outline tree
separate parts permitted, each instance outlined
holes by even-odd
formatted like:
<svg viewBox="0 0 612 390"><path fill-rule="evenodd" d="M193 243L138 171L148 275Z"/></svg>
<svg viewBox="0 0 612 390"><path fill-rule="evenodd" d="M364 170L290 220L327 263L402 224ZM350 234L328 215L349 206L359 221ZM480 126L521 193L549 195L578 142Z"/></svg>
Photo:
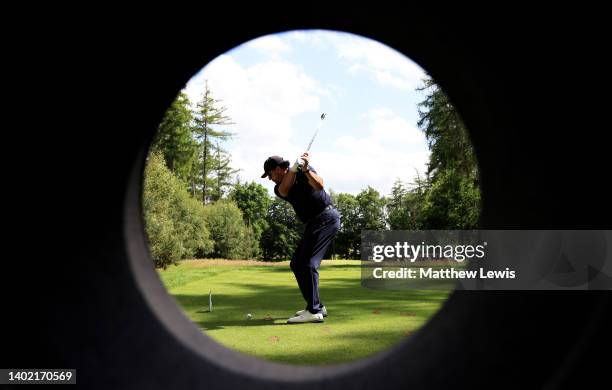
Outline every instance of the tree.
<svg viewBox="0 0 612 390"><path fill-rule="evenodd" d="M477 229L478 225L480 208L480 193L478 188L473 181L461 175L458 170L448 169L444 169L437 174L437 178L433 183L431 189L427 192L423 208L422 213L419 217L421 225L425 226L429 229Z"/></svg>
<svg viewBox="0 0 612 390"><path fill-rule="evenodd" d="M334 241L334 250L341 258L354 259L360 257L361 237L362 230L386 230L385 203L385 199L374 189L368 186L356 196L347 193L331 194L332 201L336 206L340 215L341 225Z"/></svg>
<svg viewBox="0 0 612 390"><path fill-rule="evenodd" d="M340 215L341 225L334 242L335 247L335 251L340 257L348 259L358 258L361 238L361 230L359 224L359 204L355 196L345 193L332 194L332 201L335 204Z"/></svg>
<svg viewBox="0 0 612 390"><path fill-rule="evenodd" d="M187 181L191 172L197 154L198 146L192 136L192 125L193 117L191 109L191 104L186 94L181 92L173 102L165 113L151 146L152 152L162 152L167 167L180 178Z"/></svg>
<svg viewBox="0 0 612 390"><path fill-rule="evenodd" d="M369 186L360 192L356 197L359 207L358 223L361 230L384 230L387 228L386 223L386 219L384 211L386 200L372 187Z"/></svg>
<svg viewBox="0 0 612 390"><path fill-rule="evenodd" d="M225 195L232 183L232 178L239 170L230 167L231 158L227 152L221 148L218 142L214 146L214 157L212 160L211 173L212 179L209 192L211 201L218 201Z"/></svg>
<svg viewBox="0 0 612 390"><path fill-rule="evenodd" d="M261 247L264 259L273 260L282 260L291 258L297 246L303 232L304 226L297 218L293 209L289 203L279 198L274 198L268 209L266 221L268 226L264 231L261 238Z"/></svg>
<svg viewBox="0 0 612 390"><path fill-rule="evenodd" d="M257 244L253 240L252 231L244 224L242 214L240 210L233 201L223 200L208 205L204 207L206 218L207 227L214 242L214 249L210 255L216 257L229 259L250 258L253 251L253 247Z"/></svg>
<svg viewBox="0 0 612 390"><path fill-rule="evenodd" d="M198 166L199 175L193 175L192 180L193 193L195 193L196 181L200 184L202 204L209 203L210 197L208 189L212 180L209 176L211 167L215 166L212 150L213 141L218 140L228 140L233 134L227 131L215 130L212 126L225 126L233 124L230 118L224 113L228 110L224 106L220 105L220 100L214 99L206 81L202 99L198 102L194 120L195 125L193 129L199 148L200 158Z"/></svg>
<svg viewBox="0 0 612 390"><path fill-rule="evenodd" d="M423 130L428 141L428 145L431 152L427 174L434 174L434 180L437 171L451 168L460 170L464 177L475 179L477 175L477 165L475 156L468 132L459 114L446 95L430 77L423 80L424 85L416 90L426 92L425 100L418 104L419 120L416 125Z"/></svg>
<svg viewBox="0 0 612 390"><path fill-rule="evenodd" d="M425 100L418 104L420 118L417 124L425 134L431 152L428 167L426 185L418 187L425 188L425 193L413 192L420 204L414 219L420 228L433 229L477 229L480 212L480 194L478 186L478 170L475 156L468 132L455 108L444 93L430 77L424 81L424 86L416 90L426 91Z"/></svg>
<svg viewBox="0 0 612 390"><path fill-rule="evenodd" d="M386 207L387 211L387 224L391 230L418 230L424 228L421 217L426 195L430 187L430 181L426 178L422 178L417 170L416 175L411 183L406 184L398 178L395 182L390 195L387 199Z"/></svg>
<svg viewBox="0 0 612 390"><path fill-rule="evenodd" d="M237 182L232 189L229 196L230 199L235 202L238 207L242 212L245 223L252 228L256 240L259 242L263 233L268 227L268 211L272 201L265 187L260 184L254 182L246 183Z"/></svg>
<svg viewBox="0 0 612 390"><path fill-rule="evenodd" d="M181 182L166 166L162 154L158 151L149 156L145 170L143 201L145 224L151 254L156 266L165 268L181 259L187 258L199 254L207 254L214 248L205 222L204 207L189 195Z"/></svg>
<svg viewBox="0 0 612 390"><path fill-rule="evenodd" d="M403 184L399 178L397 178L392 188L387 204L387 222L391 230L405 230L410 229L410 218L411 220L410 209L408 203L409 191Z"/></svg>

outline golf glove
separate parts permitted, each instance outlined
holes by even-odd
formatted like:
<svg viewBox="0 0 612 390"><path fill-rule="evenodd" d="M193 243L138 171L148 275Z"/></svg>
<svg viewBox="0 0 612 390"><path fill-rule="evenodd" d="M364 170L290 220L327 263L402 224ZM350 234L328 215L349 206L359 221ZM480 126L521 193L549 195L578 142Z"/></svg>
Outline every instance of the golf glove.
<svg viewBox="0 0 612 390"><path fill-rule="evenodd" d="M290 171L296 173L300 170L301 164L299 162L299 158L298 158L290 169Z"/></svg>

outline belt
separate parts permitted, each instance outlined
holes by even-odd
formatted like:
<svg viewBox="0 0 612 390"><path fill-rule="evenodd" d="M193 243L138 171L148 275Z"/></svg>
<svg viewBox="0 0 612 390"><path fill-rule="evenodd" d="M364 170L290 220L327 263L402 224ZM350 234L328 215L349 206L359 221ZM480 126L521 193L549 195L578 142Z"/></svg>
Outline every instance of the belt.
<svg viewBox="0 0 612 390"><path fill-rule="evenodd" d="M320 216L325 212L332 209L335 209L335 206L333 204L329 204L331 205L326 206L323 210L309 220L308 222L312 221Z"/></svg>

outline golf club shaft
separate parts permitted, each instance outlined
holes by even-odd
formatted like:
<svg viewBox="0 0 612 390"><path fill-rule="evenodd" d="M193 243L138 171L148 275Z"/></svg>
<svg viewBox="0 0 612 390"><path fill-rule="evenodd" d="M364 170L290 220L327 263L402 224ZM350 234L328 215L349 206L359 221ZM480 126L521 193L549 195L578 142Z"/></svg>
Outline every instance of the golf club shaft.
<svg viewBox="0 0 612 390"><path fill-rule="evenodd" d="M309 151L312 144L318 133L320 126L321 125L319 125L316 130L308 145L306 149L306 151Z"/></svg>
<svg viewBox="0 0 612 390"><path fill-rule="evenodd" d="M308 145L306 149L306 151L309 151L311 146L317 135L321 127L322 127L323 121L326 115L327 114L323 113L320 118L321 118L321 123L320 121L313 136Z"/></svg>

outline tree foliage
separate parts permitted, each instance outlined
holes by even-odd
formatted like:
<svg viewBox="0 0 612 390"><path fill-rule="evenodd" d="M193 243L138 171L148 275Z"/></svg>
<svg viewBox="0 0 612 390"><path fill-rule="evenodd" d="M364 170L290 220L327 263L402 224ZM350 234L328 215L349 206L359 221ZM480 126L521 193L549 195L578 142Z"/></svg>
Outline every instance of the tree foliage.
<svg viewBox="0 0 612 390"><path fill-rule="evenodd" d="M420 206L414 219L417 227L425 229L468 229L477 228L480 215L480 193L478 185L478 170L474 150L469 138L469 134L455 107L451 103L448 97L431 78L427 78L418 90L425 92L425 100L418 105L420 118L418 124L426 136L431 153L427 173L428 181L424 199L420 199Z"/></svg>
<svg viewBox="0 0 612 390"><path fill-rule="evenodd" d="M304 226L298 219L289 203L279 198L275 198L269 206L266 219L267 227L262 233L261 242L262 255L265 259L272 260L279 260L290 259L297 246L303 232Z"/></svg>
<svg viewBox="0 0 612 390"><path fill-rule="evenodd" d="M214 248L210 255L216 258L235 259L252 258L254 249L257 245L252 230L244 224L242 213L238 207L233 201L227 200L221 200L204 207L205 220L212 239L214 243Z"/></svg>
<svg viewBox="0 0 612 390"><path fill-rule="evenodd" d="M192 135L192 127L193 115L191 109L191 104L186 94L181 92L173 102L166 112L158 128L158 131L151 146L152 151L161 153L169 169L186 182L189 180L197 156L198 146Z"/></svg>
<svg viewBox="0 0 612 390"><path fill-rule="evenodd" d="M198 145L199 160L192 178L193 193L195 194L197 187L201 195L202 203L206 204L212 200L209 188L220 180L225 180L228 176L218 176L217 181L211 176L211 172L217 166L224 166L224 161L215 161L214 144L215 141L231 139L232 133L227 131L218 129L218 126L227 126L232 124L230 117L226 115L227 108L221 105L221 101L214 98L206 82L204 92L201 99L197 104L196 110L194 114L194 122L193 133ZM222 185L217 186L217 193L213 194L218 200ZM230 171L226 171L219 169L217 173L229 174ZM227 163L223 168L227 168ZM227 156L224 156L228 162Z"/></svg>
<svg viewBox="0 0 612 390"><path fill-rule="evenodd" d="M358 223L361 230L385 230L386 228L385 206L386 202L385 198L380 196L379 192L371 187L369 186L363 190L355 197L358 204Z"/></svg>
<svg viewBox="0 0 612 390"><path fill-rule="evenodd" d="M477 163L468 131L455 107L451 103L444 91L429 77L423 81L424 85L417 90L425 93L425 99L418 104L419 119L417 125L425 134L430 151L430 160L428 166L428 175L433 173L433 179L436 180L436 172L449 169L457 170L465 177L473 179L477 176Z"/></svg>
<svg viewBox="0 0 612 390"><path fill-rule="evenodd" d="M210 169L211 178L209 188L209 196L211 201L214 202L224 198L231 190L233 176L240 170L234 169L230 166L231 158L227 151L223 150L218 142L214 145L213 156Z"/></svg>
<svg viewBox="0 0 612 390"><path fill-rule="evenodd" d="M246 183L237 182L232 189L229 198L234 201L242 212L245 223L252 228L257 241L259 241L263 233L268 228L268 210L272 202L272 200L268 194L267 189L263 186L254 182Z"/></svg>
<svg viewBox="0 0 612 390"><path fill-rule="evenodd" d="M248 183L232 182L237 171L231 167L231 156L221 145L233 135L221 128L232 123L220 101L214 99L207 83L200 102L193 109L186 95L181 93L166 112L152 146L146 169L144 200L145 217L152 255L157 266L165 267L187 257L260 258L268 260L290 259L302 236L304 226L297 218L290 204L279 198L270 197L265 187L254 182ZM418 104L418 125L425 134L431 153L425 175L416 174L409 183L397 178L387 197L368 185L356 195L330 192L331 197L341 216L340 229L327 254L345 258L359 258L362 230L477 229L480 213L480 192L478 186L478 168L468 132L459 115L447 97L431 78L427 78L418 90L424 93L424 100Z"/></svg>
<svg viewBox="0 0 612 390"><path fill-rule="evenodd" d="M145 224L150 246L151 254L156 266L165 268L181 259L192 257L197 254L206 255L212 250L213 246L205 221L204 208L189 195L182 184L166 166L162 154L157 152L150 155L145 170L143 201Z"/></svg>
<svg viewBox="0 0 612 390"><path fill-rule="evenodd" d="M480 192L478 188L472 180L461 175L458 171L451 169L444 169L437 174L437 178L432 184L431 189L427 192L419 223L429 229L477 229L478 225L480 206Z"/></svg>
<svg viewBox="0 0 612 390"><path fill-rule="evenodd" d="M358 258L361 238L361 230L359 222L359 203L354 195L343 193L332 194L332 200L337 208L341 218L340 228L336 236L334 244L334 252L340 257L348 259Z"/></svg>

